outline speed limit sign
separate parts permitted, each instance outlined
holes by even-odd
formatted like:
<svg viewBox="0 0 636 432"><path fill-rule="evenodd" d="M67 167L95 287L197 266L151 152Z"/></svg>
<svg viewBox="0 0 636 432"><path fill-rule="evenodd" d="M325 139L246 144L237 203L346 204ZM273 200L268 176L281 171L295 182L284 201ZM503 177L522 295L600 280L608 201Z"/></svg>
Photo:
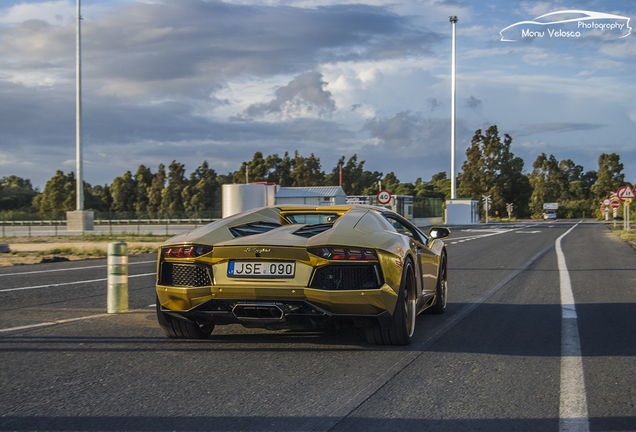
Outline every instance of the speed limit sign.
<svg viewBox="0 0 636 432"><path fill-rule="evenodd" d="M379 204L385 205L390 203L391 199L391 193L386 190L382 190L378 192L376 197Z"/></svg>

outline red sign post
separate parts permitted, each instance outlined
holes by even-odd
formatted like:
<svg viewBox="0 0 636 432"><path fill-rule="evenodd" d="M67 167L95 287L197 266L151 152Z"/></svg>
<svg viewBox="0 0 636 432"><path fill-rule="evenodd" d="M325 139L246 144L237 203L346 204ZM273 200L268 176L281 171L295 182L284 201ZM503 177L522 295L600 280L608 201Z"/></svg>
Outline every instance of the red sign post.
<svg viewBox="0 0 636 432"><path fill-rule="evenodd" d="M632 188L630 185L625 185L618 189L616 193L617 198L624 202L624 230L630 230L630 206L632 199L636 197Z"/></svg>

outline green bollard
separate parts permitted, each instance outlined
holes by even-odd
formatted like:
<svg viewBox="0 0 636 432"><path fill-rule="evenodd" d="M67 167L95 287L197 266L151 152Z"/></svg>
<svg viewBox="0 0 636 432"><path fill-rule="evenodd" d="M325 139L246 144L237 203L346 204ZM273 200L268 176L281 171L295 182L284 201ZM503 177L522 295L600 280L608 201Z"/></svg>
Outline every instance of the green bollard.
<svg viewBox="0 0 636 432"><path fill-rule="evenodd" d="M107 313L124 313L128 312L128 268L127 245L125 242L113 242L108 244L108 282Z"/></svg>

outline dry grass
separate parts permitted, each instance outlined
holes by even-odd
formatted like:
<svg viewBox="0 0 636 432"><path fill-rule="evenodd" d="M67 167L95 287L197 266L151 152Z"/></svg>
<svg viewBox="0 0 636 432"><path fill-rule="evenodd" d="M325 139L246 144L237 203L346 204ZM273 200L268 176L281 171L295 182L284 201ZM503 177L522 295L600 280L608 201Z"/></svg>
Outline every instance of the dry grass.
<svg viewBox="0 0 636 432"><path fill-rule="evenodd" d="M636 230L633 228L627 231L623 230L622 226L614 228L613 226L609 225L609 229L614 233L631 245L636 250Z"/></svg>
<svg viewBox="0 0 636 432"><path fill-rule="evenodd" d="M90 258L99 258L107 256L107 251L101 248L97 247L88 249L72 247L73 246L59 246L47 250L35 252L34 255L36 257L49 256L65 256L72 255L76 256L81 259Z"/></svg>
<svg viewBox="0 0 636 432"><path fill-rule="evenodd" d="M128 242L128 254L133 255L149 253L156 253L159 244L172 236L138 235L131 233L103 234L92 234L81 236L12 237L0 238L0 243L8 243L13 251L9 253L0 253L0 267L39 263L54 260L78 260L96 258L102 258L107 256L108 243L118 241Z"/></svg>
<svg viewBox="0 0 636 432"><path fill-rule="evenodd" d="M114 242L118 241L131 242L163 242L174 235L158 235L146 234L138 235L134 233L121 232L121 233L106 233L81 235L75 236L38 236L4 237L0 236L0 243L20 244L23 243L63 243L67 244L74 243L99 242Z"/></svg>

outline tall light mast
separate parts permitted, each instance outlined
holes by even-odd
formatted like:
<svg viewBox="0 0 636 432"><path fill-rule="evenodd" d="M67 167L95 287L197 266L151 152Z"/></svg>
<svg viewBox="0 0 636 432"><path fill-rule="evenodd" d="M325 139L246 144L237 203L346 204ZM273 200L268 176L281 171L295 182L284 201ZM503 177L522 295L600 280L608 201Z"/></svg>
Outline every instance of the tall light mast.
<svg viewBox="0 0 636 432"><path fill-rule="evenodd" d="M81 98L81 22L82 18L80 12L80 0L77 0L76 53L76 210L84 210L83 172L82 171L82 148L81 144L82 139Z"/></svg>
<svg viewBox="0 0 636 432"><path fill-rule="evenodd" d="M452 25L452 56L451 79L451 198L452 200L456 199L456 163L455 159L456 157L456 24L458 20L457 16L450 16L450 21Z"/></svg>

